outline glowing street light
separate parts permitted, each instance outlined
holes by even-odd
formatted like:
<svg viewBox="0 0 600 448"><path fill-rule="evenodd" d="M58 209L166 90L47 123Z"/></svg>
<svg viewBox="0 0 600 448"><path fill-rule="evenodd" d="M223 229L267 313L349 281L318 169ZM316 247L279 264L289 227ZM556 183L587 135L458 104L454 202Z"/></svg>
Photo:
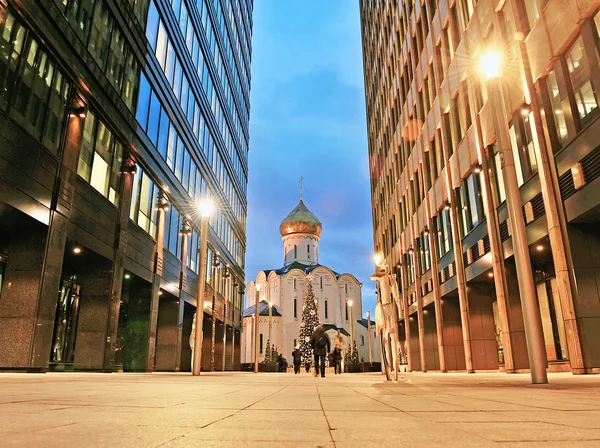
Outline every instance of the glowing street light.
<svg viewBox="0 0 600 448"><path fill-rule="evenodd" d="M492 50L483 55L480 61L480 66L481 72L485 75L487 80L496 78L500 76L501 60L501 56L499 52Z"/></svg>
<svg viewBox="0 0 600 448"><path fill-rule="evenodd" d="M199 202L197 207L201 218L201 229L200 236L201 240L198 282L198 289L196 305L196 316L195 335L193 355L193 363L192 374L199 377L201 368L201 360L203 336L203 309L205 288L206 276L207 240L208 240L208 220L213 213L215 208L214 202L209 199L204 199Z"/></svg>
<svg viewBox="0 0 600 448"><path fill-rule="evenodd" d="M487 80L487 86L498 147L500 154L502 175L504 183L508 213L512 229L512 242L523 314L526 340L531 374L532 384L544 384L548 382L547 375L547 362L546 349L539 306L537 302L536 287L534 282L526 233L521 200L513 152L512 152L500 81L502 59L498 51L491 51L482 56L480 63L480 70Z"/></svg>
<svg viewBox="0 0 600 448"><path fill-rule="evenodd" d="M254 334L255 350L254 369L254 373L258 373L259 355L259 309L260 293L261 285L256 283L255 306L255 327Z"/></svg>
<svg viewBox="0 0 600 448"><path fill-rule="evenodd" d="M379 266L381 264L382 260L382 255L380 253L376 253L375 255L374 253L373 259L376 266Z"/></svg>

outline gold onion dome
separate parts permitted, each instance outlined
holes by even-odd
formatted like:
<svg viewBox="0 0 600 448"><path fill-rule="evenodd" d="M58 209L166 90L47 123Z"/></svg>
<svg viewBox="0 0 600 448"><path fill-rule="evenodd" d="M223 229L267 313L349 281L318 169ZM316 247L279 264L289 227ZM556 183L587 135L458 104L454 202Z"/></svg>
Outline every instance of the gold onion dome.
<svg viewBox="0 0 600 448"><path fill-rule="evenodd" d="M280 232L282 237L292 234L298 233L313 234L320 236L322 229L322 224L318 219L304 204L301 199L300 202L280 224Z"/></svg>

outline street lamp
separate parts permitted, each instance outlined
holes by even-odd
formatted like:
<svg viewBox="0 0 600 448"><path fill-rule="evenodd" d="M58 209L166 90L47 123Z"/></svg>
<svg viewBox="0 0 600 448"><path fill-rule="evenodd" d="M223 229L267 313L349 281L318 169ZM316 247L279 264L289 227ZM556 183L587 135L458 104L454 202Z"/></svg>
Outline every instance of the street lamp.
<svg viewBox="0 0 600 448"><path fill-rule="evenodd" d="M223 345L222 362L222 366L221 371L225 371L226 357L227 326L228 304L228 300L229 296L227 288L227 280L230 276L229 270L226 265L224 265L222 274L223 280L224 309L223 310L223 323L224 327L223 336ZM232 327L233 330L233 324ZM233 363L233 357L232 360Z"/></svg>
<svg viewBox="0 0 600 448"><path fill-rule="evenodd" d="M254 373L258 373L259 353L259 311L260 289L260 284L256 284L255 307L255 329L254 333L255 345Z"/></svg>
<svg viewBox="0 0 600 448"><path fill-rule="evenodd" d="M381 263L382 259L382 255L380 253L376 253L375 255L374 253L373 259L376 266L379 266Z"/></svg>
<svg viewBox="0 0 600 448"><path fill-rule="evenodd" d="M500 155L502 176L504 180L507 207L512 230L512 242L516 265L518 283L520 294L532 383L537 384L544 384L548 382L547 375L547 359L540 312L537 302L536 291L530 261L520 194L513 153L511 147L508 128L506 122L500 80L502 60L500 53L496 51L490 51L481 58L480 67L487 80L488 90L492 109L492 113Z"/></svg>
<svg viewBox="0 0 600 448"><path fill-rule="evenodd" d="M203 334L203 310L206 275L206 258L208 234L208 220L213 213L215 208L214 202L209 199L200 200L197 207L201 220L201 229L200 236L201 240L199 269L198 282L198 290L196 308L196 325L195 334L192 372L194 376L200 375Z"/></svg>
<svg viewBox="0 0 600 448"><path fill-rule="evenodd" d="M211 324L211 348L210 367L210 371L213 372L215 368L215 347L216 325L215 309L216 307L216 275L217 269L220 265L219 259L216 253L213 255L212 270L213 268L211 281L212 295Z"/></svg>
<svg viewBox="0 0 600 448"><path fill-rule="evenodd" d="M268 341L269 339L269 344L274 345L272 339L272 313L273 303L271 300L269 303L269 336Z"/></svg>
<svg viewBox="0 0 600 448"><path fill-rule="evenodd" d="M369 362L372 367L372 346L370 334L371 334L371 318L370 311L367 311L367 333L368 331L367 337L368 341L369 361Z"/></svg>
<svg viewBox="0 0 600 448"><path fill-rule="evenodd" d="M351 342L351 352L353 355L354 347L354 334L353 315L353 311L352 307L353 303L352 299L347 301L349 307L350 315L350 322Z"/></svg>

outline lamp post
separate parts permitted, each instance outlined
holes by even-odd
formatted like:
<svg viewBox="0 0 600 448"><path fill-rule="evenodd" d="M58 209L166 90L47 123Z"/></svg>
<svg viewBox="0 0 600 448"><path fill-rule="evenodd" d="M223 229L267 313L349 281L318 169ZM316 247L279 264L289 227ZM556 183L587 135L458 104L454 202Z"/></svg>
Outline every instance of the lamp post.
<svg viewBox="0 0 600 448"><path fill-rule="evenodd" d="M254 332L255 346L254 373L258 373L259 355L259 312L260 290L260 284L256 284L255 307L255 328Z"/></svg>
<svg viewBox="0 0 600 448"><path fill-rule="evenodd" d="M200 375L203 334L203 319L204 297L206 277L207 239L208 241L208 221L214 210L214 201L206 199L199 202L198 209L201 219L201 231L200 235L201 239L199 268L198 283L198 290L196 308L196 324L194 344L194 358L192 372L194 376Z"/></svg>
<svg viewBox="0 0 600 448"><path fill-rule="evenodd" d="M269 303L269 339L268 339L270 344L274 345L272 339L272 311L273 303L271 300Z"/></svg>
<svg viewBox="0 0 600 448"><path fill-rule="evenodd" d="M226 265L224 265L222 274L223 280L224 303L223 318L223 324L224 328L223 333L223 339L222 366L221 371L225 371L226 357L227 326L228 302L229 295L227 288L227 280L230 276L229 270Z"/></svg>
<svg viewBox="0 0 600 448"><path fill-rule="evenodd" d="M215 347L216 325L215 309L216 307L216 275L217 269L220 265L219 260L217 254L213 254L212 270L211 288L212 286L212 298L211 321L211 346L210 367L210 371L213 372L215 368Z"/></svg>
<svg viewBox="0 0 600 448"><path fill-rule="evenodd" d="M367 333L368 331L367 337L368 341L369 361L369 362L372 367L372 346L370 334L371 334L371 324L370 311L367 311Z"/></svg>
<svg viewBox="0 0 600 448"><path fill-rule="evenodd" d="M353 310L352 308L353 302L352 300L348 300L348 304L350 313L350 322L351 342L351 352L353 355L354 347L354 334L353 315Z"/></svg>
<svg viewBox="0 0 600 448"><path fill-rule="evenodd" d="M508 128L506 123L500 81L501 63L501 54L493 51L484 55L481 61L480 67L487 80L490 101L501 161L501 168L506 196L506 200L512 231L512 242L516 265L518 285L520 293L532 384L544 384L548 383L547 374L547 359L540 312L538 305L535 285L530 262L529 249L527 241L520 194L517 178L514 158L510 143Z"/></svg>

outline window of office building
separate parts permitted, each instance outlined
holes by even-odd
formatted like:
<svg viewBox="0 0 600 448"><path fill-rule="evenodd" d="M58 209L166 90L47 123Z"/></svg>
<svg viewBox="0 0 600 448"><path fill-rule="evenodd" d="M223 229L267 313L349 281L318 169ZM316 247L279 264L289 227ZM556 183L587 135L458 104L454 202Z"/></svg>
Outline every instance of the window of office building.
<svg viewBox="0 0 600 448"><path fill-rule="evenodd" d="M64 8L66 5L66 15L67 19L72 25L75 31L84 42L86 42L90 33L92 17L96 0L68 0L57 0L61 4L58 6Z"/></svg>
<svg viewBox="0 0 600 448"><path fill-rule="evenodd" d="M582 37L580 35L565 56L572 88L577 106L577 112L583 127L587 124L592 117L596 115L598 108L598 101L596 92L591 80L589 65L585 51Z"/></svg>
<svg viewBox="0 0 600 448"><path fill-rule="evenodd" d="M529 27L532 28L539 18L540 15L537 3L537 0L522 0L524 5L528 21Z"/></svg>
<svg viewBox="0 0 600 448"><path fill-rule="evenodd" d="M439 252L438 257L440 258L449 252L452 247L452 235L449 211L445 209L440 210L434 220L435 226L435 231L437 236Z"/></svg>
<svg viewBox="0 0 600 448"><path fill-rule="evenodd" d="M479 174L474 172L464 180L459 188L459 192L458 196L459 202L459 215L462 233L463 237L473 230L484 218L483 207Z"/></svg>
<svg viewBox="0 0 600 448"><path fill-rule="evenodd" d="M59 69L42 46L32 38L28 38L26 30L9 11L0 7L0 84L3 88L0 94L0 108L10 109L10 116L42 143L53 154L57 156L67 116L67 105L71 84Z"/></svg>
<svg viewBox="0 0 600 448"><path fill-rule="evenodd" d="M559 144L562 145L567 137L568 131L564 114L564 105L569 106L567 92L560 88L555 72L553 71L547 75L546 82L551 105L551 113L554 120L554 129L552 129L556 134Z"/></svg>
<svg viewBox="0 0 600 448"><path fill-rule="evenodd" d="M81 177L111 202L118 206L121 175L121 169L123 162L123 146L117 141L110 130L90 112L85 119L83 133L81 141L77 173Z"/></svg>
<svg viewBox="0 0 600 448"><path fill-rule="evenodd" d="M529 116L524 116L517 112L514 116L513 123L509 126L509 131L518 184L520 186L532 177L538 171L537 166L537 162L535 154L536 146L536 142L533 138L533 134L532 124Z"/></svg>
<svg viewBox="0 0 600 448"><path fill-rule="evenodd" d="M100 67L104 68L110 43L110 38L114 20L109 9L103 0L99 0L94 11L88 49Z"/></svg>
<svg viewBox="0 0 600 448"><path fill-rule="evenodd" d="M165 228L164 247L170 252L178 258L181 259L181 249L182 239L180 233L182 222L181 212L171 203L165 217Z"/></svg>
<svg viewBox="0 0 600 448"><path fill-rule="evenodd" d="M506 195L502 170L501 159L500 153L496 145L494 145L493 153L494 155L494 171L496 183L496 188L497 206L506 200Z"/></svg>
<svg viewBox="0 0 600 448"><path fill-rule="evenodd" d="M132 191L132 197L130 207L130 218L143 229L153 237L156 237L157 202L159 189L156 184L142 168L138 164L136 173L133 180Z"/></svg>

